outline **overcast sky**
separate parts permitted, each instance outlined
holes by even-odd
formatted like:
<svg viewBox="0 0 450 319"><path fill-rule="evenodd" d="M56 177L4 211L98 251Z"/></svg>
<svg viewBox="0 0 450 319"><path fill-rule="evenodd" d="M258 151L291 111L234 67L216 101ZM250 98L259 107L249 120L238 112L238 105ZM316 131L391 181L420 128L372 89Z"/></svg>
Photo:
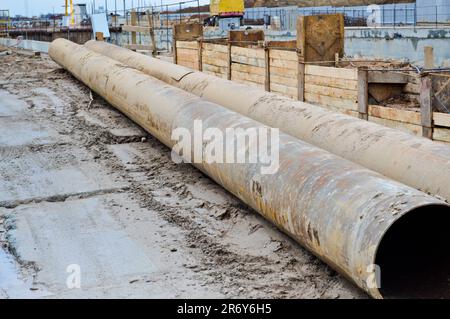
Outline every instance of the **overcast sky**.
<svg viewBox="0 0 450 319"><path fill-rule="evenodd" d="M10 9L10 16L21 15L38 15L42 13L50 13L54 11L56 13L63 13L65 0L0 0L0 9ZM135 8L138 4L142 5L146 2L146 5L153 4L160 4L162 0L129 0L125 0L127 8L131 7L132 2ZM74 3L84 3L88 4L89 10L92 3L95 1L96 7L105 5L105 0L74 0ZM115 2L117 2L118 10L122 10L123 6L123 0L106 0L108 6L108 10L114 10ZM180 2L177 0L163 0L163 4ZM200 3L209 3L209 0L201 0Z"/></svg>

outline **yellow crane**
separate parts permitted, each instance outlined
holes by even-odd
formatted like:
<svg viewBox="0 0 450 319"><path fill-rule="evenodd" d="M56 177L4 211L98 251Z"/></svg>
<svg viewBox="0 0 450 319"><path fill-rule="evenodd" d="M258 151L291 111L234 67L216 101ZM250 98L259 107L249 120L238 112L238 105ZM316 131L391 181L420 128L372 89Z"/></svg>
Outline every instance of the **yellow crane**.
<svg viewBox="0 0 450 319"><path fill-rule="evenodd" d="M74 9L73 4L73 0L70 0L70 25L74 25L75 24ZM69 0L65 0L65 15L66 17L69 16Z"/></svg>

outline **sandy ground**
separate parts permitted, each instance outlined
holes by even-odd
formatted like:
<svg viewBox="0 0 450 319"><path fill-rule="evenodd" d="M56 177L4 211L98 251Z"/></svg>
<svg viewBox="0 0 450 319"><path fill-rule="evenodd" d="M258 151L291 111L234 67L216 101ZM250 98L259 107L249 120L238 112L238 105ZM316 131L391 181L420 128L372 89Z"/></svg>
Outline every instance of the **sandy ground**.
<svg viewBox="0 0 450 319"><path fill-rule="evenodd" d="M0 58L0 244L0 297L63 298L88 297L175 298L367 298L359 290L200 172L186 164L175 164L170 159L170 150L138 127L95 95L91 104L89 89L61 69L46 56L36 57L17 52Z"/></svg>

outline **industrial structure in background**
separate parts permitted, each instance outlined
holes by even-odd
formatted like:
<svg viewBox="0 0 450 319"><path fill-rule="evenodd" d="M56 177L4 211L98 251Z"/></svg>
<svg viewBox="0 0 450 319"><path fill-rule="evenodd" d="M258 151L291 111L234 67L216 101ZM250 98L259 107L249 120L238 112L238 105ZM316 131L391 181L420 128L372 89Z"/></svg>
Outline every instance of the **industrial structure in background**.
<svg viewBox="0 0 450 319"><path fill-rule="evenodd" d="M210 0L210 16L204 22L205 25L214 26L218 26L222 29L227 30L237 29L240 27L245 11L244 4L244 0Z"/></svg>

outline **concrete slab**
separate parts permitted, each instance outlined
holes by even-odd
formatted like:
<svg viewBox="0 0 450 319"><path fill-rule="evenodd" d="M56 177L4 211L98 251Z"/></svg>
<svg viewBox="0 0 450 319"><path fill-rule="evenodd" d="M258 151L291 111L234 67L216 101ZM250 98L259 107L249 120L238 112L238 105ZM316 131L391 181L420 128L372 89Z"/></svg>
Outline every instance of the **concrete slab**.
<svg viewBox="0 0 450 319"><path fill-rule="evenodd" d="M19 99L15 96L4 90L0 90L0 118L2 117L6 117L18 115L28 109L28 105L23 101Z"/></svg>
<svg viewBox="0 0 450 319"><path fill-rule="evenodd" d="M63 139L56 130L52 128L48 122L40 122L26 119L22 119L15 117L11 117L0 117L0 148L4 147L19 146L42 145L55 143L59 141L62 143Z"/></svg>
<svg viewBox="0 0 450 319"><path fill-rule="evenodd" d="M130 200L131 194L110 194L83 199L73 199L61 202L24 205L11 210L4 210L5 217L14 228L9 233L10 240L19 259L25 261L33 261L39 269L34 280L34 289L50 293L50 297L66 298L83 297L97 297L112 298L120 297L147 298L190 297L195 292L196 296L211 297L220 297L211 288L201 287L202 282L194 272L181 266L189 261L189 253L182 250L175 252L171 248L184 239L179 230L169 225L150 210L138 206L134 201ZM74 277L79 273L79 286L73 287Z"/></svg>
<svg viewBox="0 0 450 319"><path fill-rule="evenodd" d="M119 179L106 167L96 163L93 156L84 149L59 147L56 151L55 147L45 147L39 151L23 149L17 150L4 154L0 153L0 175L2 179L0 186L0 206L14 206L24 202L61 199L69 196L108 192L126 187L127 183Z"/></svg>
<svg viewBox="0 0 450 319"><path fill-rule="evenodd" d="M143 137L147 135L145 131L130 120L117 111L109 108L91 108L93 109L79 111L77 115L89 124L99 126L106 129L110 133L114 136L119 137Z"/></svg>

